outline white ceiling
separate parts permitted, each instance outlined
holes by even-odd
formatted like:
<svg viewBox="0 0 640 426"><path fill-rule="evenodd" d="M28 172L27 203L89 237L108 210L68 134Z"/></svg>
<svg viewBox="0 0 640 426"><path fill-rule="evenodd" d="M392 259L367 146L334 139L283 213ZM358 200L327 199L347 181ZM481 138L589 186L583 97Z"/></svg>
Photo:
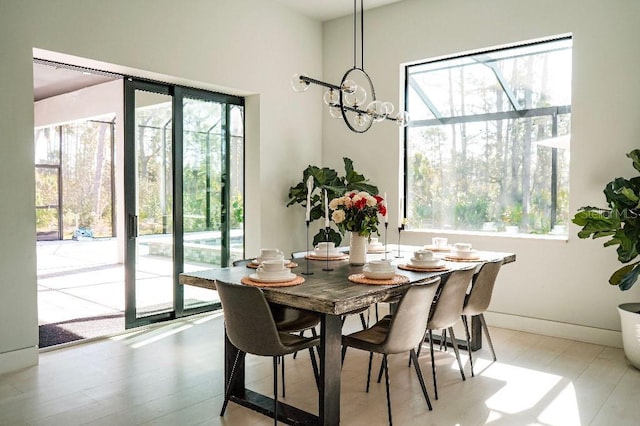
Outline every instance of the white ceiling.
<svg viewBox="0 0 640 426"><path fill-rule="evenodd" d="M353 13L353 2L350 0L274 0L280 3L307 16L321 21L325 21L340 17L349 15ZM381 6L398 2L403 0L364 0L363 3L364 10L372 9ZM360 3L358 0L357 5L358 11L360 7Z"/></svg>

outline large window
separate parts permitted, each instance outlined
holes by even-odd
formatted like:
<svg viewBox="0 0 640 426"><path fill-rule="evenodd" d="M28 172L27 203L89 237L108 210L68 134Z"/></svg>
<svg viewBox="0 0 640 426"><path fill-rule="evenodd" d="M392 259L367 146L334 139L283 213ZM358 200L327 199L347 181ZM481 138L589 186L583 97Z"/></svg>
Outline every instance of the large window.
<svg viewBox="0 0 640 426"><path fill-rule="evenodd" d="M406 106L413 120L406 134L406 214L410 228L423 229L548 234L566 235L569 217L569 147L571 108L571 71L572 39L568 37L412 65L406 67Z"/></svg>

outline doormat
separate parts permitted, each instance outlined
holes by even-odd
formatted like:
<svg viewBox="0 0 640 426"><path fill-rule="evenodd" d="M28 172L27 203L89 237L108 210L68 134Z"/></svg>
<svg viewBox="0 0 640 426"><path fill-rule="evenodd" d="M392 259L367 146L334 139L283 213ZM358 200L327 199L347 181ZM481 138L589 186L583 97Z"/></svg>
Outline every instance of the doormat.
<svg viewBox="0 0 640 426"><path fill-rule="evenodd" d="M111 315L80 318L55 323L39 325L39 347L43 348L62 344L84 339L99 337L120 332L125 330L124 321L124 313Z"/></svg>

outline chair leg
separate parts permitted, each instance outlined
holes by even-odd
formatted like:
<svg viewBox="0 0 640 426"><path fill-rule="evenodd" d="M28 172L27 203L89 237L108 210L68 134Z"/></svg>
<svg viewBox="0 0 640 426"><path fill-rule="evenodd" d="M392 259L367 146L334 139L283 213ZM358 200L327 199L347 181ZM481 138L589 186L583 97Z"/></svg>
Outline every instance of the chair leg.
<svg viewBox="0 0 640 426"><path fill-rule="evenodd" d="M479 314L479 319L481 323L482 328L483 328L493 356L493 361L497 361L496 355L494 349L490 335L489 330L487 325L483 314Z"/></svg>
<svg viewBox="0 0 640 426"><path fill-rule="evenodd" d="M306 330L301 330L303 331L300 331L299 335L300 337L304 337L304 331ZM297 351L293 353L293 359L296 359L297 357Z"/></svg>
<svg viewBox="0 0 640 426"><path fill-rule="evenodd" d="M282 397L284 398L286 397L285 390L285 358L283 355L281 358L281 366L282 386Z"/></svg>
<svg viewBox="0 0 640 426"><path fill-rule="evenodd" d="M429 330L425 329L425 332L418 346L417 352L416 354L416 358L419 358L421 351L422 345L427 337L428 333L428 331ZM410 356L409 358L408 367L410 367L412 362L412 358Z"/></svg>
<svg viewBox="0 0 640 426"><path fill-rule="evenodd" d="M314 376L318 389L319 391L320 387L319 374L318 365L316 360L314 348L312 346L309 350ZM283 381L283 387L284 385L284 379Z"/></svg>
<svg viewBox="0 0 640 426"><path fill-rule="evenodd" d="M449 337L456 356L456 357L459 367L461 375L463 381L466 380L465 374L464 373L464 369L462 365L458 347L453 329L452 327L449 327Z"/></svg>
<svg viewBox="0 0 640 426"><path fill-rule="evenodd" d="M367 329L367 322L366 320L363 312L360 313L360 318L363 329L363 330Z"/></svg>
<svg viewBox="0 0 640 426"><path fill-rule="evenodd" d="M393 426L392 425L391 402L390 397L389 374L388 367L387 354L383 355L383 363L385 374L385 380L387 400L389 426Z"/></svg>
<svg viewBox="0 0 640 426"><path fill-rule="evenodd" d="M466 339L469 359L470 362L471 376L474 377L474 369L472 352L470 340L470 334L468 324L468 319L466 315L462 315L461 317L465 330Z"/></svg>
<svg viewBox="0 0 640 426"><path fill-rule="evenodd" d="M428 331L429 336L430 352L432 368L432 373L434 388L434 395L436 400L438 400L437 382L436 373L436 362L435 364L433 345L432 330Z"/></svg>
<svg viewBox="0 0 640 426"><path fill-rule="evenodd" d="M367 394L369 392L370 384L370 379L372 363L373 356L373 352L370 352L369 355L368 371L367 378L366 390Z"/></svg>
<svg viewBox="0 0 640 426"><path fill-rule="evenodd" d="M230 398L231 390L235 380L237 370L237 366L239 362L243 362L246 355L246 352L238 351L235 358L230 377L225 394L225 399L219 416L224 416L224 414Z"/></svg>
<svg viewBox="0 0 640 426"><path fill-rule="evenodd" d="M274 388L274 425L277 426L278 416L278 381L277 376L278 378L277 371L277 356L273 356L273 366Z"/></svg>
<svg viewBox="0 0 640 426"><path fill-rule="evenodd" d="M430 411L432 410L432 406L429 398L424 380L415 350L412 349L410 352L410 356L413 360L414 367L417 375L427 404Z"/></svg>
<svg viewBox="0 0 640 426"><path fill-rule="evenodd" d="M378 374L377 383L379 383L381 382L384 370L384 362L381 362L380 369Z"/></svg>

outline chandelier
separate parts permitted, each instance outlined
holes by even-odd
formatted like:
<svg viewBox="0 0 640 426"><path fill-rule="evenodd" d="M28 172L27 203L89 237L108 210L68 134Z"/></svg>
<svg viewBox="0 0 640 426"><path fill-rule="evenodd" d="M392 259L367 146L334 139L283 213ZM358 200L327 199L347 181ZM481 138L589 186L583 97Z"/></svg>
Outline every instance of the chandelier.
<svg viewBox="0 0 640 426"><path fill-rule="evenodd" d="M369 130L374 122L380 122L386 120L394 121L401 127L407 127L410 122L408 112L403 111L393 115L394 105L390 102L384 102L376 99L375 91L371 79L364 69L364 41L363 0L360 0L360 67L357 63L357 0L354 0L353 21L353 67L346 71L339 85L332 84L303 75L295 74L291 81L293 89L297 92L305 92L311 84L322 86L328 89L324 94L323 101L328 105L330 116L337 119L342 118L350 130L357 133L363 133Z"/></svg>

